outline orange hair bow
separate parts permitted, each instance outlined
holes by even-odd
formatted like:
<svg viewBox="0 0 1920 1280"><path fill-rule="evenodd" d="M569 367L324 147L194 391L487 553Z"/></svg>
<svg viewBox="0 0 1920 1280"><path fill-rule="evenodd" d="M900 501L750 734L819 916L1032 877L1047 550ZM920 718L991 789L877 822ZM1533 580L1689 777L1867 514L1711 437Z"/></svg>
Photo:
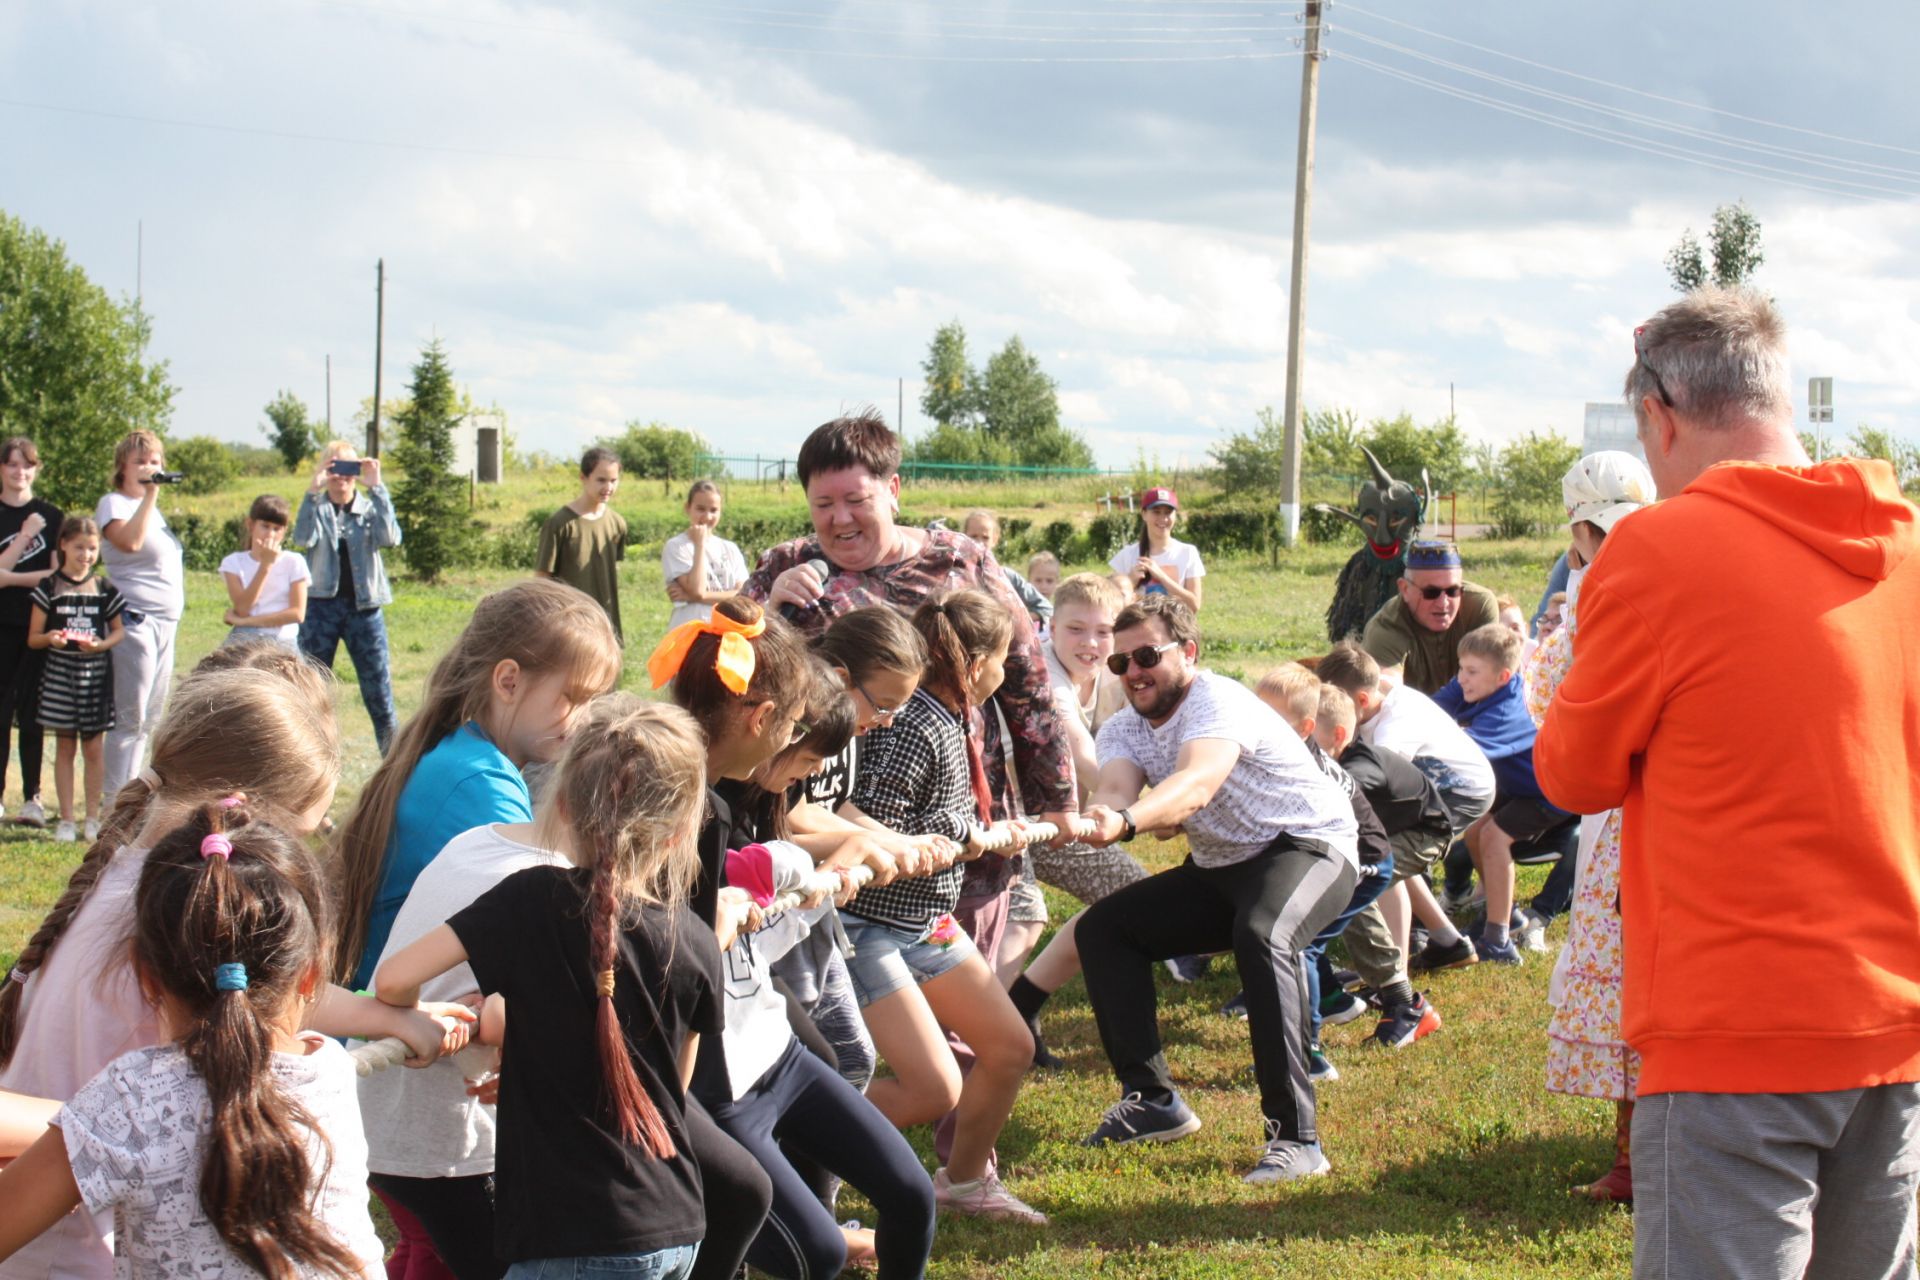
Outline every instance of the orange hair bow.
<svg viewBox="0 0 1920 1280"><path fill-rule="evenodd" d="M709 620L690 620L670 630L648 659L648 673L654 688L661 687L678 675L696 638L704 634L718 635L720 639L714 667L722 682L736 696L745 694L750 685L755 667L755 653L750 641L765 631L764 618L748 623L738 622L716 611Z"/></svg>

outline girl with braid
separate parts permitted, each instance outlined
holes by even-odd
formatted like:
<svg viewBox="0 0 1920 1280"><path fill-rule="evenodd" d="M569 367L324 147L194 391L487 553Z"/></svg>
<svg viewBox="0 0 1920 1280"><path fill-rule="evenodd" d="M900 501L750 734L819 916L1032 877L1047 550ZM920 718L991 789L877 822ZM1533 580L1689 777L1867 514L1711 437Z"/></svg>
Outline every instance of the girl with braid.
<svg viewBox="0 0 1920 1280"><path fill-rule="evenodd" d="M511 1278L540 1276L548 1260L570 1260L578 1274L601 1267L666 1280L688 1277L706 1231L700 1168L685 1123L686 1093L699 1043L722 1030L719 957L712 932L686 908L699 868L695 845L703 813L705 743L691 718L674 708L615 693L598 700L566 749L538 838L566 861L517 870L421 938L383 959L374 978L377 996L394 1007L413 1008L422 984L466 963L483 993L505 1001L496 1162L495 1247Z"/></svg>
<svg viewBox="0 0 1920 1280"><path fill-rule="evenodd" d="M201 806L186 824L158 841L144 860L135 897L132 964L170 1039L117 1057L62 1108L45 1134L0 1175L0 1258L9 1255L81 1206L112 1218L119 1277L177 1275L181 1267L274 1277L379 1277L383 1249L368 1212L365 1145L355 1094L353 1064L338 1042L301 1029L325 986L329 905L324 876L303 843L253 816L241 796Z"/></svg>

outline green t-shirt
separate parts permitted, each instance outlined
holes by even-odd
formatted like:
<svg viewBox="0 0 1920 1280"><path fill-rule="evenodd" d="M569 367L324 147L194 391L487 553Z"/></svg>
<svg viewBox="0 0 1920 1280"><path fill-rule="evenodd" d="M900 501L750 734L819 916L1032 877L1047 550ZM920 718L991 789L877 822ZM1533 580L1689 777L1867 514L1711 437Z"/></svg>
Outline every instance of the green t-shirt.
<svg viewBox="0 0 1920 1280"><path fill-rule="evenodd" d="M1404 684L1429 696L1458 674L1458 641L1468 632L1499 619L1495 596L1490 590L1464 581L1460 608L1450 628L1444 633L1432 632L1416 623L1397 594L1377 611L1364 630L1360 646L1383 667L1405 663Z"/></svg>
<svg viewBox="0 0 1920 1280"><path fill-rule="evenodd" d="M535 569L581 590L598 601L609 616L617 637L622 637L618 593L618 564L623 559L627 526L623 517L609 507L597 517L584 516L569 506L560 507L542 526Z"/></svg>

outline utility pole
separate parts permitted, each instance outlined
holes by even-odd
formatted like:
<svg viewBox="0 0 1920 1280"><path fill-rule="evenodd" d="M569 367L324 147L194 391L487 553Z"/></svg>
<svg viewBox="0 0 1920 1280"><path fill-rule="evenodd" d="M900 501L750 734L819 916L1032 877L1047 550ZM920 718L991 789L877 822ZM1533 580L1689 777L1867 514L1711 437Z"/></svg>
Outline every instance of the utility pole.
<svg viewBox="0 0 1920 1280"><path fill-rule="evenodd" d="M904 440L905 436L904 425L904 377L897 378L897 404L896 427L897 434Z"/></svg>
<svg viewBox="0 0 1920 1280"><path fill-rule="evenodd" d="M1325 0L1305 0L1305 36L1297 152L1289 308L1281 515L1285 542L1290 546L1297 543L1301 510L1302 409L1301 392L1312 172L1320 59L1321 16Z"/></svg>
<svg viewBox="0 0 1920 1280"><path fill-rule="evenodd" d="M380 453L380 426L384 309L384 258L377 260L376 298L376 340L374 393L372 413L368 429L367 456L377 458Z"/></svg>
<svg viewBox="0 0 1920 1280"><path fill-rule="evenodd" d="M333 438L333 420L331 398L331 358L329 353L326 357L326 420L329 439Z"/></svg>

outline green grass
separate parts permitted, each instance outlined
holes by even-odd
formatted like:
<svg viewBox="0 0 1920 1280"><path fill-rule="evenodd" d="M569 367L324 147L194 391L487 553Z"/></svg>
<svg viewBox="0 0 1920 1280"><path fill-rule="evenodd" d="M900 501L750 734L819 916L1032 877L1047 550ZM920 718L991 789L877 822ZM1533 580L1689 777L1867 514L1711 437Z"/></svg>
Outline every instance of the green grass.
<svg viewBox="0 0 1920 1280"><path fill-rule="evenodd" d="M1572 1199L1566 1187L1599 1173L1610 1157L1611 1108L1547 1094L1542 1086L1549 964L1537 955L1520 971L1482 967L1436 978L1426 987L1446 1022L1437 1036L1396 1054L1363 1049L1368 1020L1326 1030L1326 1042L1343 1078L1320 1089L1321 1127L1335 1174L1295 1189L1247 1188L1238 1179L1258 1151L1258 1113L1244 1026L1216 1013L1236 986L1225 962L1193 988L1160 981L1168 1061L1206 1127L1188 1141L1149 1150L1087 1152L1076 1145L1116 1096L1079 983L1071 984L1047 1010L1048 1039L1069 1063L1064 1071L1030 1078L1001 1143L1004 1174L1017 1192L1052 1215L1048 1231L959 1220L942 1221L932 1275L943 1280L997 1280L1088 1275L1190 1280L1299 1275L1324 1280L1430 1277L1615 1277L1630 1266L1631 1218ZM1248 561L1211 565L1202 620L1210 665L1249 679L1291 656L1325 649L1321 619L1343 551L1310 547L1270 565ZM417 703L428 668L479 596L512 578L490 572L455 576L434 589L402 582L388 614L396 692L403 716ZM10 961L60 887L80 850L0 827L0 965ZM1546 542L1474 542L1467 545L1471 579L1533 603L1555 548ZM628 688L644 689L643 659L667 617L654 562L631 560L623 571ZM212 574L192 574L179 651L186 666L218 642L224 592ZM341 807L374 764L372 737L343 655L340 709L349 750ZM1182 850L1143 839L1138 847L1151 866L1171 865ZM1067 919L1075 904L1049 891L1055 921ZM1532 893L1544 872L1522 869L1522 893ZM924 1132L912 1135L931 1165ZM978 501L956 494L961 512Z"/></svg>

